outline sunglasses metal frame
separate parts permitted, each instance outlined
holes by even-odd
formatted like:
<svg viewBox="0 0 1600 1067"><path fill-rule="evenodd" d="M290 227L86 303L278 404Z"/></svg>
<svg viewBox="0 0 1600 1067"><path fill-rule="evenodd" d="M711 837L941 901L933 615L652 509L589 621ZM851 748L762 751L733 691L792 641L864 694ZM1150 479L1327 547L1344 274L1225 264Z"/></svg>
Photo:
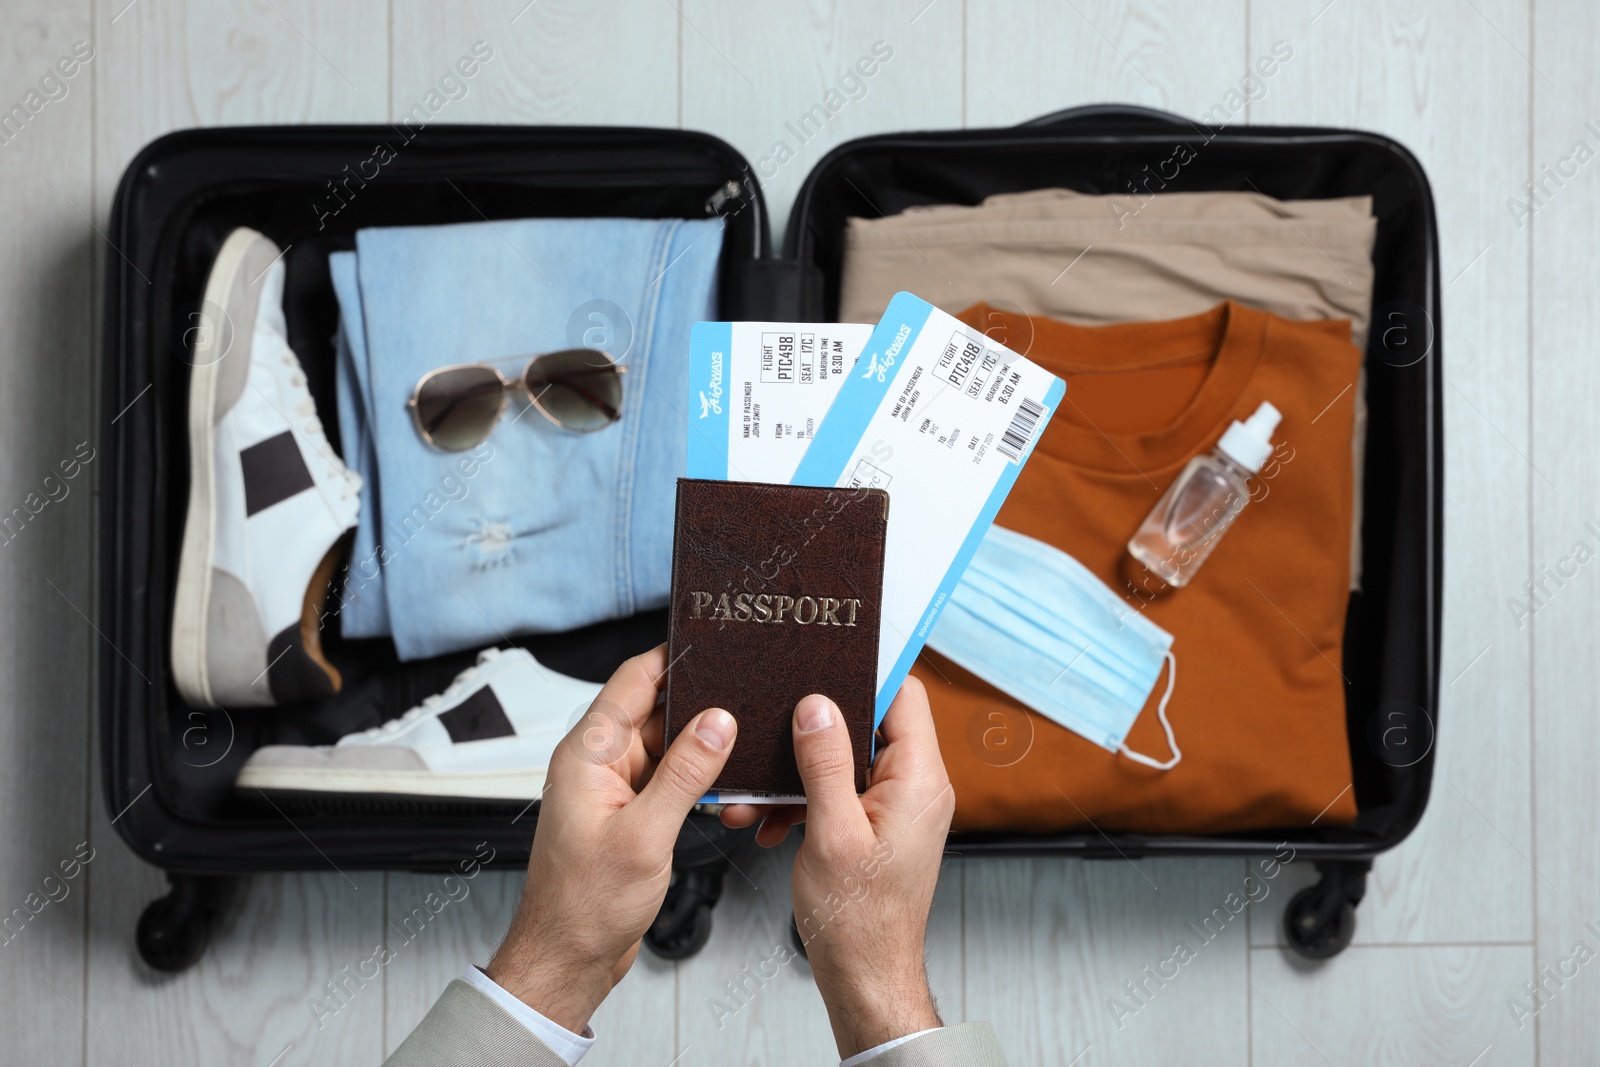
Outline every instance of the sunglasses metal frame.
<svg viewBox="0 0 1600 1067"><path fill-rule="evenodd" d="M543 353L529 358L516 378L510 380L494 363L479 361L447 365L430 370L419 379L407 404L418 432L429 445L442 451L465 451L482 443L491 435L504 413L510 392L520 389L532 406L553 425L567 432L581 434L598 432L620 421L623 411L621 395L615 413L605 423L589 428L574 427L562 422L549 412L528 384L529 374L540 360L567 352L585 352L603 358L608 366L595 366L596 371L611 369L618 377L619 394L627 367L603 350L576 348ZM479 438L459 449L450 449L439 443L424 423L420 411L419 397L425 385L436 376L452 371L481 368L491 371L500 383L500 405ZM502 362L509 362L520 357L506 357Z"/></svg>

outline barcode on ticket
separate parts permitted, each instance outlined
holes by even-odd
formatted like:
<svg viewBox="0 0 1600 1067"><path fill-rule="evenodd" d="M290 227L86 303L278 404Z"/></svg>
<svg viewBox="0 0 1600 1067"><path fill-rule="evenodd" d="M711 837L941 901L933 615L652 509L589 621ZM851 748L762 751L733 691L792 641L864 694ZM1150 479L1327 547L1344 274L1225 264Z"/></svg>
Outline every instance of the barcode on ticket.
<svg viewBox="0 0 1600 1067"><path fill-rule="evenodd" d="M1008 457L1014 463L1021 463L1021 454L1031 440L1045 409L1039 402L1024 397L1019 400L1019 405L997 447L1001 453Z"/></svg>

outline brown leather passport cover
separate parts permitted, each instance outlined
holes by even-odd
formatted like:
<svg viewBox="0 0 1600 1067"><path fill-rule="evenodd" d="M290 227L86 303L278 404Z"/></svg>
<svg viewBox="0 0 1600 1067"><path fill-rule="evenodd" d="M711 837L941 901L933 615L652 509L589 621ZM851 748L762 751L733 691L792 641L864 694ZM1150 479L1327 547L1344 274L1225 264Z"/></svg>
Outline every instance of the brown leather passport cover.
<svg viewBox="0 0 1600 1067"><path fill-rule="evenodd" d="M823 693L838 705L852 737L857 793L866 790L873 729L888 496L883 490L840 489L679 478L675 522L666 697L666 743L696 715L709 707L722 707L738 720L737 741L714 791L798 796L804 793L794 757L791 723L795 706L806 694Z"/></svg>

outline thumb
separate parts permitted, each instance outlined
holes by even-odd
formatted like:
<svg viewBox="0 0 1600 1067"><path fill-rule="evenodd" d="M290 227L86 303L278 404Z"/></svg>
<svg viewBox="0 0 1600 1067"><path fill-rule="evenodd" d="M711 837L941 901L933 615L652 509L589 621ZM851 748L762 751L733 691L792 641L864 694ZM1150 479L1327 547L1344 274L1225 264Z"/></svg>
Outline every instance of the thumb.
<svg viewBox="0 0 1600 1067"><path fill-rule="evenodd" d="M866 815L855 790L854 755L848 731L837 705L825 696L813 694L803 698L796 706L793 725L795 755L807 800L807 821L813 829L849 830L858 820L862 828L867 826Z"/></svg>
<svg viewBox="0 0 1600 1067"><path fill-rule="evenodd" d="M712 707L690 721L660 760L649 780L629 807L656 832L673 840L695 804L707 793L727 762L737 730L736 720L725 710Z"/></svg>

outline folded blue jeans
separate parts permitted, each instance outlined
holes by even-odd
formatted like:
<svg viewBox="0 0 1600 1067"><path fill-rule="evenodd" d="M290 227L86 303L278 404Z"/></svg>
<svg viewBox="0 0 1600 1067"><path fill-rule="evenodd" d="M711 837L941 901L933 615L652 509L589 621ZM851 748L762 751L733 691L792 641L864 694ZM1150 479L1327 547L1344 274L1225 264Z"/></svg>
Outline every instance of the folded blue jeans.
<svg viewBox="0 0 1600 1067"><path fill-rule="evenodd" d="M359 231L355 251L331 254L330 269L342 316L337 345L337 402L345 460L364 480L361 516L337 611L346 638L392 636L401 660L411 660L494 643L516 634L563 631L667 604L676 481L687 465L682 398L687 395L689 336L694 322L715 317L716 276L722 241L722 220L536 219ZM425 373L455 363L488 362L513 380L534 355L574 347L604 348L624 367L622 418L593 433L573 433L552 424L515 391L486 442L469 452L445 452L422 440L407 404Z"/></svg>

